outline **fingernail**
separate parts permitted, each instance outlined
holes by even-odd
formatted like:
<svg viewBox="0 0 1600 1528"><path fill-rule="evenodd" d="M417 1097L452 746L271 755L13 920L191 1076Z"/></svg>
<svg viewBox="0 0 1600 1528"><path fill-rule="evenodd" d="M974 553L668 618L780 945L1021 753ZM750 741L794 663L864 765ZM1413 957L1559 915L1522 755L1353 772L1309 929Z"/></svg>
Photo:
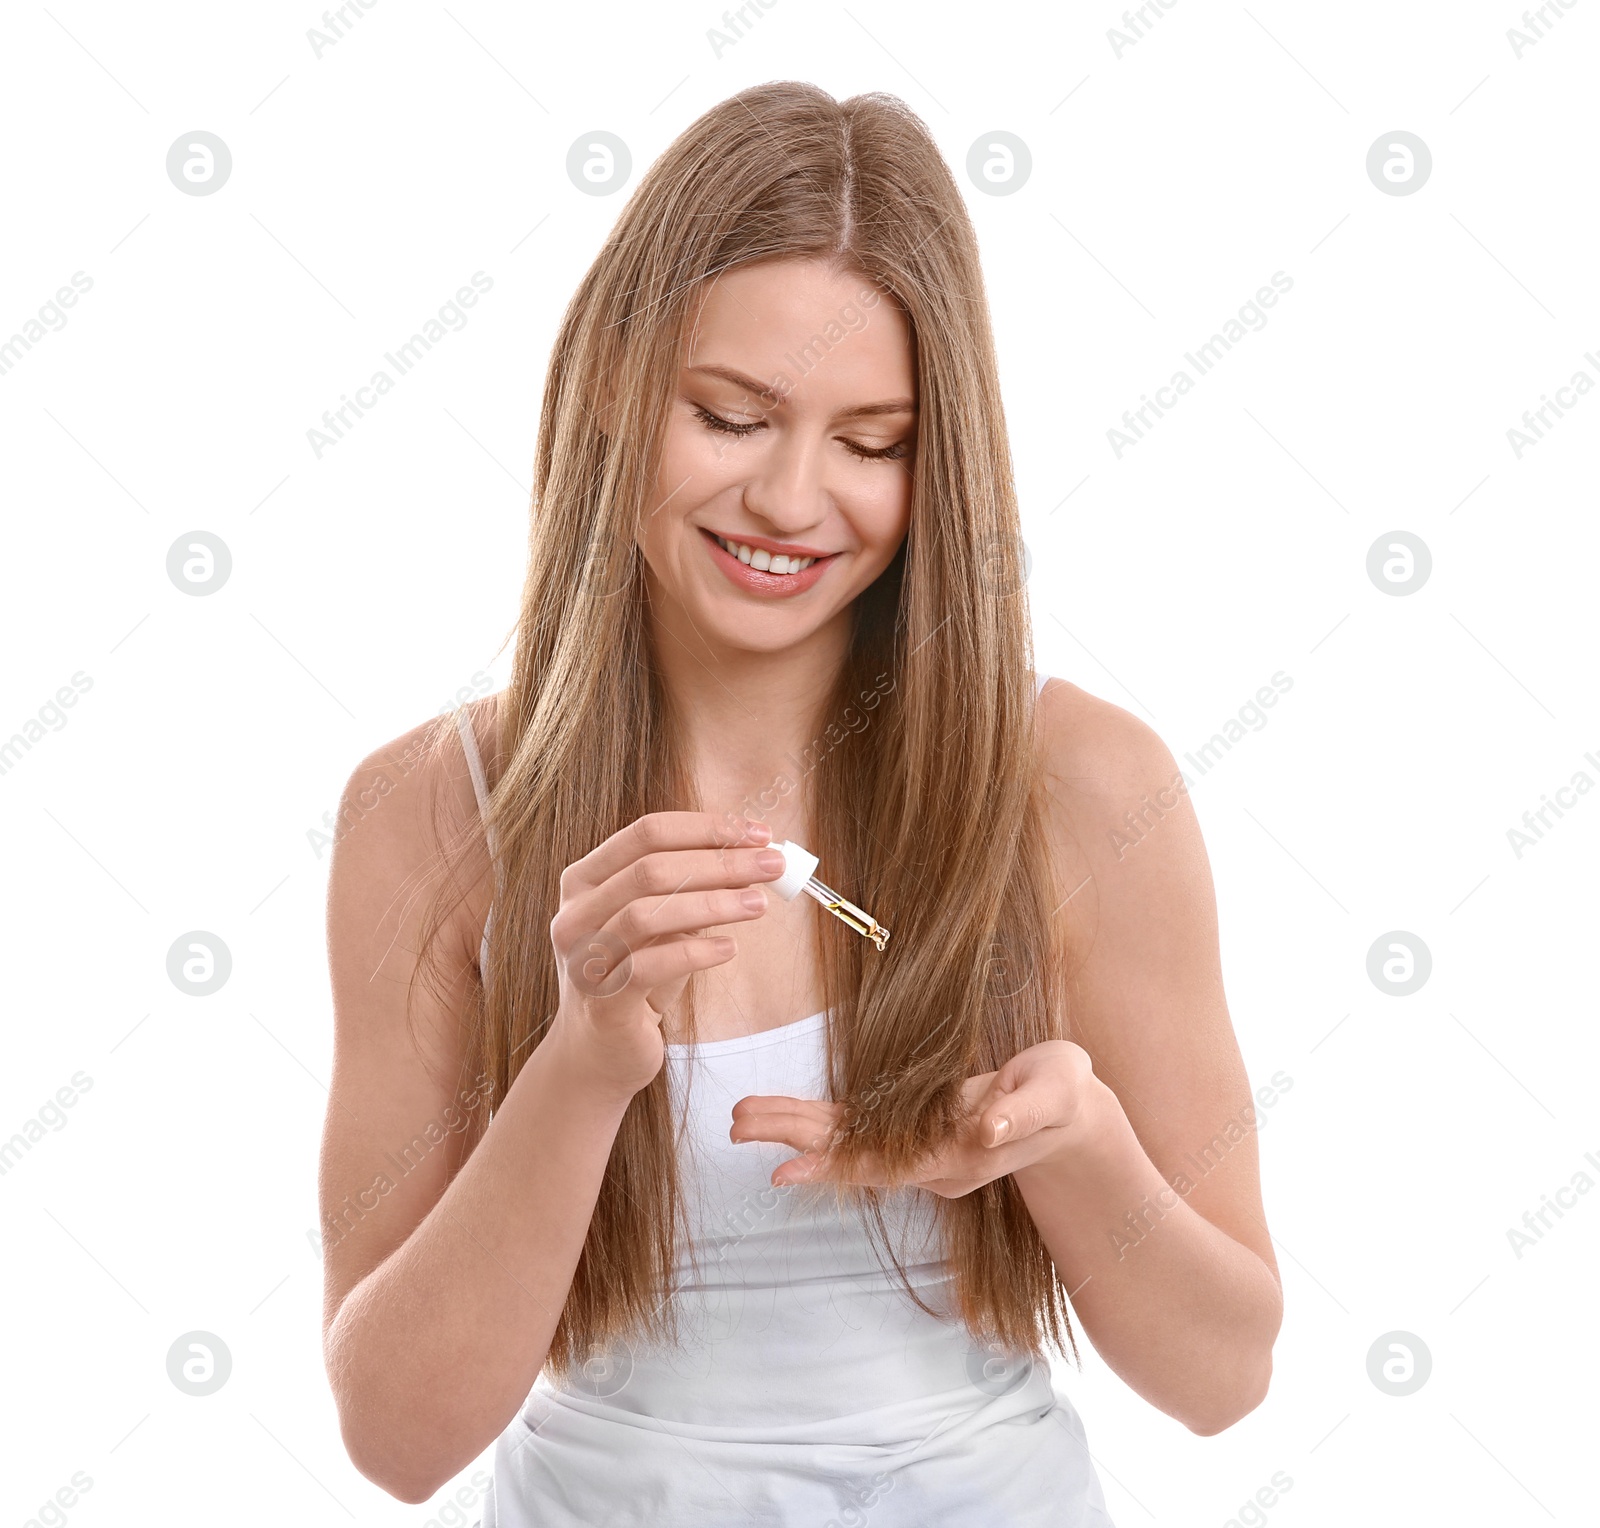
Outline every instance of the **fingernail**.
<svg viewBox="0 0 1600 1528"><path fill-rule="evenodd" d="M1005 1117L1001 1117L994 1124L990 1141L990 1145L998 1145L1008 1133L1011 1127L1011 1121Z"/></svg>
<svg viewBox="0 0 1600 1528"><path fill-rule="evenodd" d="M740 893L741 906L754 911L764 910L767 905L766 894L756 887L750 887Z"/></svg>
<svg viewBox="0 0 1600 1528"><path fill-rule="evenodd" d="M764 871L773 872L781 872L785 867L785 861L782 853L775 850L766 850L757 855L756 861L758 868Z"/></svg>
<svg viewBox="0 0 1600 1528"><path fill-rule="evenodd" d="M746 820L745 825L745 837L760 842L767 842L771 836L771 829L766 823L754 820Z"/></svg>

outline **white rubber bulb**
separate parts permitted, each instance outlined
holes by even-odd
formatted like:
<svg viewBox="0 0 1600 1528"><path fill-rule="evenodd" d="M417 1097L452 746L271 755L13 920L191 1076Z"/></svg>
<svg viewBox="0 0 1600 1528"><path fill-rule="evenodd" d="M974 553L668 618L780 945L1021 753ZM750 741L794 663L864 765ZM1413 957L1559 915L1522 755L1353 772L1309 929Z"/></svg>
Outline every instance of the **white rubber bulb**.
<svg viewBox="0 0 1600 1528"><path fill-rule="evenodd" d="M812 854L803 847L791 841L780 841L769 845L783 854L785 861L785 870L782 876L774 881L762 883L767 889L786 901L791 901L802 892L807 882L813 875L819 863L818 857Z"/></svg>

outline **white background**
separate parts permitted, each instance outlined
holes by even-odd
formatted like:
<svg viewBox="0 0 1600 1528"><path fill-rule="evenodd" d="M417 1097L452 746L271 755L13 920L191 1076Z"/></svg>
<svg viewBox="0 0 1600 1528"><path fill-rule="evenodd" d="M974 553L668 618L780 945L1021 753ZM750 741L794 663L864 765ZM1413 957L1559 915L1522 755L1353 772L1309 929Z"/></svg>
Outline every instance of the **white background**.
<svg viewBox="0 0 1600 1528"><path fill-rule="evenodd" d="M79 1071L93 1083L0 1179L5 1246L4 1522L24 1522L79 1470L92 1478L69 1523L427 1523L453 1519L391 1501L348 1465L321 1366L314 1168L332 1043L322 921L327 860L309 842L357 760L455 698L505 684L522 571L539 384L561 310L645 166L702 110L748 84L778 77L901 95L927 122L960 180L981 236L1024 512L1039 663L1148 719L1182 762L1282 670L1293 688L1193 789L1218 884L1228 998L1254 1084L1290 1074L1259 1143L1287 1305L1270 1398L1226 1434L1198 1439L1133 1395L1095 1356L1056 1377L1083 1415L1117 1524L1225 1525L1280 1470L1293 1486L1252 1520L1289 1525L1593 1522L1596 1192L1516 1256L1506 1232L1597 1158L1593 863L1600 793L1586 795L1519 857L1506 833L1579 771L1600 782L1594 650L1596 396L1586 395L1519 459L1506 432L1600 351L1594 284L1598 5L1577 3L1517 56L1515 4L1174 5L1117 53L1118 6L1005 6L935 27L923 6L778 2L717 56L715 3L549 8L379 0L318 58L313 6L60 4L7 11L0 344L81 270L93 288L0 379L5 565L0 740L22 730L78 672L93 686L0 777L9 991L0 1139L24 1128ZM305 433L479 269L494 287L450 337L319 461ZM1294 287L1232 352L1120 459L1106 433L1279 270ZM616 197L580 195L564 171L569 144L598 129L629 144L635 173ZM180 994L165 972L168 947L192 929L226 941L234 974L214 997ZM234 169L216 195L180 195L164 171L169 145L200 129L228 143ZM196 599L167 578L168 548L197 529L222 538L234 562L225 588ZM1432 176L1414 195L1384 195L1366 174L1368 147L1399 129L1429 145ZM968 148L999 129L1029 145L1032 176L1014 195L989 196L966 176ZM1366 974L1369 947L1397 929L1427 944L1433 973L1413 996L1386 995ZM224 1339L230 1382L200 1399L167 1380L168 1347L195 1329ZM1413 594L1383 592L1366 573L1368 548L1395 530L1423 539L1433 572ZM1393 1330L1426 1343L1432 1376L1403 1398L1368 1379L1368 1349Z"/></svg>

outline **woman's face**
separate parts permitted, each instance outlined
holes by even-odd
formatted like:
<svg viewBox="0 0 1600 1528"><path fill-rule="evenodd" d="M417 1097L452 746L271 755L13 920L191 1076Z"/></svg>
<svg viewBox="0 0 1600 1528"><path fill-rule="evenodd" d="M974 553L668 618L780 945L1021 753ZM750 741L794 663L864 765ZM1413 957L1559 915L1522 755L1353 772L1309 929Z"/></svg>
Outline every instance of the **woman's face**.
<svg viewBox="0 0 1600 1528"><path fill-rule="evenodd" d="M859 274L835 275L818 262L789 260L742 267L707 282L689 319L676 393L662 448L655 493L638 532L654 603L676 608L708 644L762 651L780 650L813 633L845 608L884 571L905 537L910 511L916 382L909 328L897 305Z"/></svg>

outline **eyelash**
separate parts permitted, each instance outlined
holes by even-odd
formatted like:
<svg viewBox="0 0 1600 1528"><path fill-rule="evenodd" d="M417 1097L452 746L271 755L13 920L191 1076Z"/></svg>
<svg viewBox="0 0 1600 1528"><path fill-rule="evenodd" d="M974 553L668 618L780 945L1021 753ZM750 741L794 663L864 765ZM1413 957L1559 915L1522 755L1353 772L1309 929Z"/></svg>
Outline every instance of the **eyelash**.
<svg viewBox="0 0 1600 1528"><path fill-rule="evenodd" d="M737 424L722 418L696 403L693 407L696 414L707 427L717 431L743 437L761 427L759 422ZM861 447L850 441L841 441L843 445L860 459L896 461L903 459L908 449L907 443L903 441L886 448L875 450Z"/></svg>

